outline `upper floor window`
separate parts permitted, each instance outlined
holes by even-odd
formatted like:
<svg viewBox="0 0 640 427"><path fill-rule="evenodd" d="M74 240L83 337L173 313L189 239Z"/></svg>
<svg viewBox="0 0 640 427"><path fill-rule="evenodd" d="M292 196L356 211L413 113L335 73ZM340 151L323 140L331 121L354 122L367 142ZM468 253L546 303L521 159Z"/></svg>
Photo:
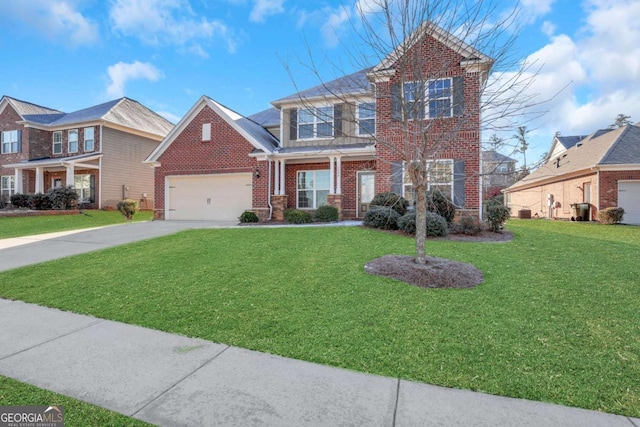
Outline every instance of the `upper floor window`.
<svg viewBox="0 0 640 427"><path fill-rule="evenodd" d="M508 173L509 171L509 167L506 163L502 163L495 167L495 172L500 173Z"/></svg>
<svg viewBox="0 0 640 427"><path fill-rule="evenodd" d="M298 123L298 138L302 139L325 138L334 136L333 128L334 120L334 106L328 106L326 107L316 107L299 110L297 119Z"/></svg>
<svg viewBox="0 0 640 427"><path fill-rule="evenodd" d="M69 130L68 133L68 152L71 153L77 153L78 151L78 131L79 130L75 129L73 130Z"/></svg>
<svg viewBox="0 0 640 427"><path fill-rule="evenodd" d="M55 154L61 154L62 152L62 132L60 131L55 131L57 132L53 132L53 136L52 153Z"/></svg>
<svg viewBox="0 0 640 427"><path fill-rule="evenodd" d="M92 127L86 127L88 128L84 128L83 132L84 136L84 150L85 152L89 152L94 151L95 147L94 128Z"/></svg>
<svg viewBox="0 0 640 427"><path fill-rule="evenodd" d="M453 177L454 173L453 160L447 159L445 160L436 160L427 163L428 172L427 181L427 191L439 191L451 200L453 200ZM415 191L409 175L406 171L403 175L403 187L404 197L410 201L415 201Z"/></svg>
<svg viewBox="0 0 640 427"><path fill-rule="evenodd" d="M18 153L21 151L21 130L12 130L10 131L3 131L1 134L1 154Z"/></svg>
<svg viewBox="0 0 640 427"><path fill-rule="evenodd" d="M454 104L453 99L453 78L444 78L440 79L429 80L425 82L408 82L404 83L404 95L405 107L409 119L452 117Z"/></svg>
<svg viewBox="0 0 640 427"><path fill-rule="evenodd" d="M357 109L358 135L375 135L376 104L374 102L358 103Z"/></svg>

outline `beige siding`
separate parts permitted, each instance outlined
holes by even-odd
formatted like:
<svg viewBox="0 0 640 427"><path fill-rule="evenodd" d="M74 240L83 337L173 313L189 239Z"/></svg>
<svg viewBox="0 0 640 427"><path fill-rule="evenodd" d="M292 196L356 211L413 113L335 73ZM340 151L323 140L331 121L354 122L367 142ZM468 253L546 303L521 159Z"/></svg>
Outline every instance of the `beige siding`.
<svg viewBox="0 0 640 427"><path fill-rule="evenodd" d="M138 200L142 209L153 209L154 187L154 169L148 165L142 163L160 142L108 128L103 128L103 138L102 151L104 155L102 161L102 207L114 207L123 197ZM147 194L146 201L143 197L143 192Z"/></svg>

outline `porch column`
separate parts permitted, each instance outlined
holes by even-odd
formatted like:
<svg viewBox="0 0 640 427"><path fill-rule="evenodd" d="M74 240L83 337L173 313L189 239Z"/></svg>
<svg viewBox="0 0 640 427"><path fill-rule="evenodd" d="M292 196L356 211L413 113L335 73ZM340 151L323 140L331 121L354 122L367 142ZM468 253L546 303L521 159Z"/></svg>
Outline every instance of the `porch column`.
<svg viewBox="0 0 640 427"><path fill-rule="evenodd" d="M15 193L22 194L23 192L23 178L22 169L16 169L15 172Z"/></svg>
<svg viewBox="0 0 640 427"><path fill-rule="evenodd" d="M335 194L340 195L341 195L341 156L337 156L339 157L336 157L337 168L336 175L336 185Z"/></svg>
<svg viewBox="0 0 640 427"><path fill-rule="evenodd" d="M329 157L330 167L330 181L329 186L330 184L329 190L329 194L336 194L335 191L335 181L334 177L335 173L334 163L336 158L332 156Z"/></svg>
<svg viewBox="0 0 640 427"><path fill-rule="evenodd" d="M74 163L70 163L66 165L66 186L69 187L74 187L75 183L74 176Z"/></svg>
<svg viewBox="0 0 640 427"><path fill-rule="evenodd" d="M280 169L279 171L280 160L274 160L274 195L280 195L280 183L279 185L280 179Z"/></svg>
<svg viewBox="0 0 640 427"><path fill-rule="evenodd" d="M285 160L283 159L281 160L280 161L280 190L279 194L281 195L285 195Z"/></svg>
<svg viewBox="0 0 640 427"><path fill-rule="evenodd" d="M35 193L43 193L44 191L44 186L43 179L44 181L43 171L42 167L36 167L36 176Z"/></svg>

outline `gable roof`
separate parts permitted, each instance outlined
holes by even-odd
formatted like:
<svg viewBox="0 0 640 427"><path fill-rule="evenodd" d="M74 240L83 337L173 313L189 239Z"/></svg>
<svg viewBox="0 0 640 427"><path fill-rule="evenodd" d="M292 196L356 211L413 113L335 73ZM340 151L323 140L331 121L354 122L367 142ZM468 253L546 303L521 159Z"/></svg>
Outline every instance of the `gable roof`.
<svg viewBox="0 0 640 427"><path fill-rule="evenodd" d="M579 136L556 136L556 140L566 149L568 149L572 147L577 143L587 137L589 135L581 135Z"/></svg>
<svg viewBox="0 0 640 427"><path fill-rule="evenodd" d="M269 153L274 151L279 145L279 141L261 125L217 102L211 98L203 95L191 108L179 122L148 157L144 162L147 163L156 163L161 155L166 151L176 138L204 107L208 107L212 110L257 149Z"/></svg>
<svg viewBox="0 0 640 427"><path fill-rule="evenodd" d="M482 162L494 162L507 163L511 162L515 163L517 161L496 151L492 150L482 151L481 156L482 154Z"/></svg>
<svg viewBox="0 0 640 427"><path fill-rule="evenodd" d="M64 113L60 111L46 107L20 100L4 95L0 101L0 105L7 103L12 106L12 107L16 112L19 115L23 118L27 115L63 115Z"/></svg>
<svg viewBox="0 0 640 427"><path fill-rule="evenodd" d="M570 174L604 166L619 165L640 165L640 127L633 125L629 125L614 130L598 131L580 141L560 155L550 159L536 170L507 189L516 190L520 188L529 187L544 181L548 182L556 180Z"/></svg>
<svg viewBox="0 0 640 427"><path fill-rule="evenodd" d="M280 126L280 110L273 107L268 109L254 114L247 118L251 120L264 127L275 126Z"/></svg>

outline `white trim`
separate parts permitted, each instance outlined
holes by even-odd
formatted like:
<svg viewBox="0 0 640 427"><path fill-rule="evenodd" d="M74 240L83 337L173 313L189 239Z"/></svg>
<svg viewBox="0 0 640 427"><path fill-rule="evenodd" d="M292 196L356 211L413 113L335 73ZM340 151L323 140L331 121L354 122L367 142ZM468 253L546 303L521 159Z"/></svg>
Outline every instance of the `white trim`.
<svg viewBox="0 0 640 427"><path fill-rule="evenodd" d="M330 174L330 169L314 169L312 170L298 170L295 175L296 183L295 195L296 201L296 208L303 210L313 210L319 208L318 201L317 192L320 191L326 191L322 189L318 190L317 185L318 180L317 177L317 172L326 172ZM298 185L298 177L300 173L313 173L314 183L314 189L300 189ZM313 206L309 207L299 207L299 195L300 191L313 191ZM328 195L332 194L330 189L328 189Z"/></svg>
<svg viewBox="0 0 640 427"><path fill-rule="evenodd" d="M67 144L68 146L67 153L71 154L78 153L79 151L79 133L77 128L73 128L75 129L68 129L67 132L67 140L68 138ZM75 151L71 151L71 140L70 136L74 131L76 136L75 143L76 143L76 147Z"/></svg>
<svg viewBox="0 0 640 427"><path fill-rule="evenodd" d="M87 153L88 152L94 152L96 147L95 141L96 143L95 132L95 127L93 126L88 126L83 128L83 152ZM88 140L87 141L86 133L88 129L91 129L93 133L93 138L91 138L92 143L93 147L89 150L86 145Z"/></svg>
<svg viewBox="0 0 640 427"><path fill-rule="evenodd" d="M55 131L53 132L52 133L52 154L62 154L63 152L63 136L62 131ZM55 147L56 145L55 140L55 136L57 133L60 137L59 146L61 151L57 152L55 151Z"/></svg>
<svg viewBox="0 0 640 427"><path fill-rule="evenodd" d="M361 174L372 174L374 177L374 196L375 194L375 179L376 171L374 170L363 170L359 171L356 171L356 218L361 218L362 216L362 212L360 212L360 178Z"/></svg>

